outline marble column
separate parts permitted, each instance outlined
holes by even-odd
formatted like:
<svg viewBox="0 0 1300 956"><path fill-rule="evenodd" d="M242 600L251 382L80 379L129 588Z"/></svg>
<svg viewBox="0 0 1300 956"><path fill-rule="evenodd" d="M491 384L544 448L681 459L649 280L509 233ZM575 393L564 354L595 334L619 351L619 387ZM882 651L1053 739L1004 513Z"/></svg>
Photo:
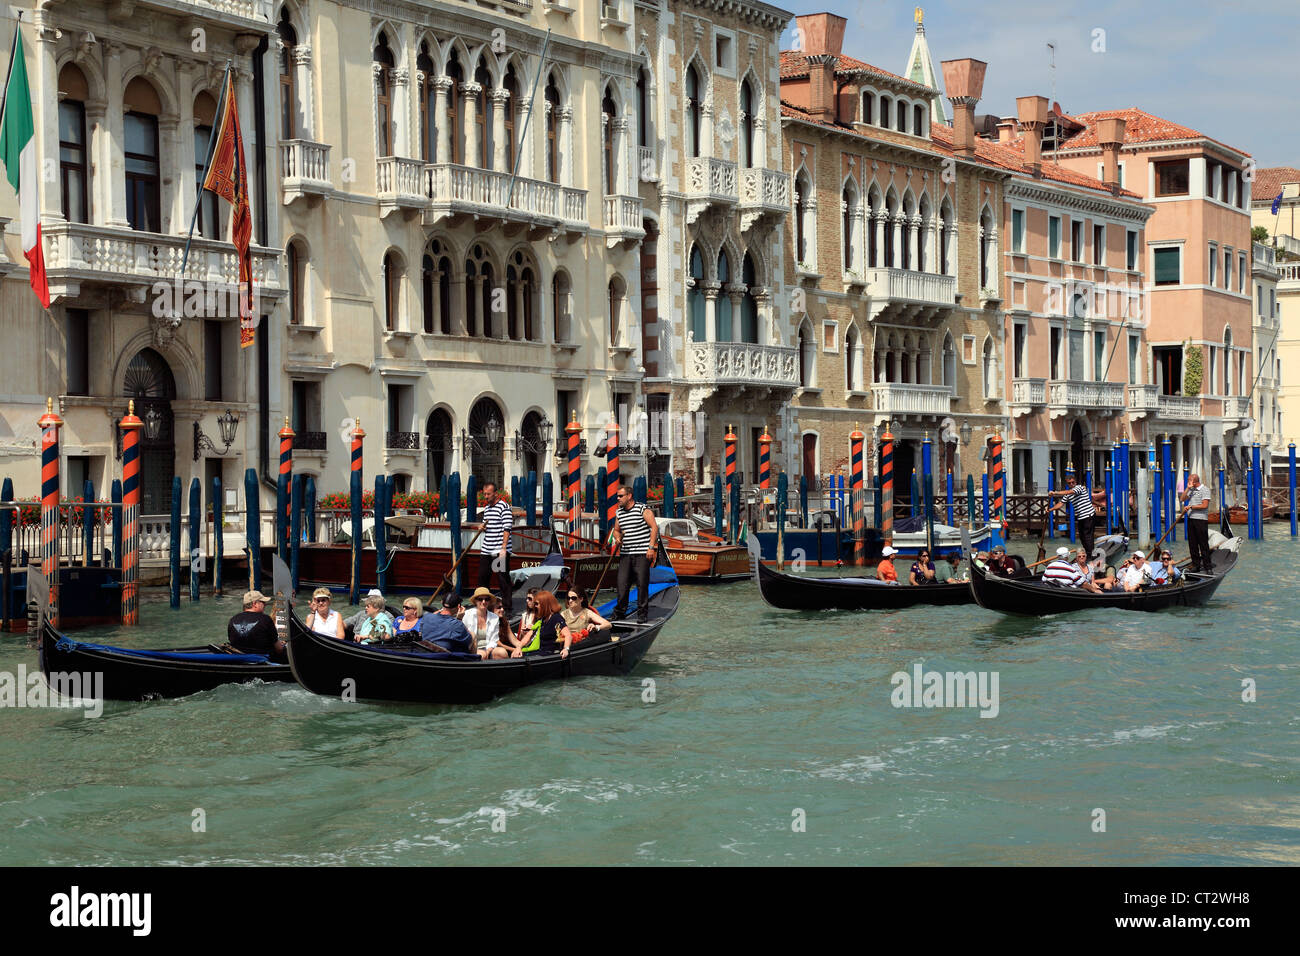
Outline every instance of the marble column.
<svg viewBox="0 0 1300 956"><path fill-rule="evenodd" d="M480 167L480 139L478 121L478 97L482 87L479 83L468 82L462 84L460 88L462 99L465 149L464 166Z"/></svg>
<svg viewBox="0 0 1300 956"><path fill-rule="evenodd" d="M492 166L496 171L510 172L507 150L506 122L507 110L512 108L509 91L505 89L499 88L491 91L493 134L493 149Z"/></svg>
<svg viewBox="0 0 1300 956"><path fill-rule="evenodd" d="M93 178L102 182L108 224L129 229L126 203L124 145L124 118L123 109L124 95L123 68L121 60L123 45L112 41L102 41L105 54L105 86L108 98L107 109L107 135L102 138L103 149L99 157L99 166Z"/></svg>
<svg viewBox="0 0 1300 956"><path fill-rule="evenodd" d="M435 106L434 110L436 162L441 164L450 163L452 154L451 139L451 132L449 128L449 93L453 81L446 74L435 78L433 84L435 92Z"/></svg>

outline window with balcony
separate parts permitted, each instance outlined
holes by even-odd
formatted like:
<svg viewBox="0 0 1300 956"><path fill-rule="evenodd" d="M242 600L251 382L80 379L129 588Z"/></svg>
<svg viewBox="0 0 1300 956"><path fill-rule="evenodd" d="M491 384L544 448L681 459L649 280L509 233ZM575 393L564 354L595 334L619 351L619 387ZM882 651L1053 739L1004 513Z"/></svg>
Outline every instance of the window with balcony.
<svg viewBox="0 0 1300 956"><path fill-rule="evenodd" d="M732 341L732 302L727 288L731 281L729 260L725 250L720 252L717 264L717 279L721 287L715 303L715 341L726 342Z"/></svg>
<svg viewBox="0 0 1300 956"><path fill-rule="evenodd" d="M302 244L295 240L288 243L286 247L286 270L288 282L289 302L289 321L291 325L301 325L306 323L307 271L307 255Z"/></svg>
<svg viewBox="0 0 1300 956"><path fill-rule="evenodd" d="M124 163L127 216L131 229L158 233L161 229L161 160L159 148L158 117L161 112L161 103L156 91L144 78L136 77L128 85L124 94Z"/></svg>
<svg viewBox="0 0 1300 956"><path fill-rule="evenodd" d="M1052 215L1049 219L1049 257L1055 259L1061 259L1061 217Z"/></svg>
<svg viewBox="0 0 1300 956"><path fill-rule="evenodd" d="M845 337L845 358L846 390L851 391L862 391L864 387L862 376L862 349L861 338L855 326L850 325Z"/></svg>
<svg viewBox="0 0 1300 956"><path fill-rule="evenodd" d="M492 122L489 111L490 93L493 83L484 58L481 55L475 69L474 78L475 118L474 116L477 165L482 169L492 169L494 147Z"/></svg>
<svg viewBox="0 0 1300 956"><path fill-rule="evenodd" d="M291 428L298 435L320 431L320 382L296 380L291 383L292 395Z"/></svg>
<svg viewBox="0 0 1300 956"><path fill-rule="evenodd" d="M449 155L445 158L439 155L439 161L455 164L467 164L466 154L465 133L462 121L465 111L464 71L459 61L459 52L453 47L446 69L446 74L450 82L447 107L447 139ZM548 107L548 138L554 123L558 123L558 116ZM552 88L548 86L547 93L548 105Z"/></svg>
<svg viewBox="0 0 1300 956"><path fill-rule="evenodd" d="M1097 382L1105 380L1106 368L1106 331L1097 329L1093 334L1093 358L1094 378Z"/></svg>
<svg viewBox="0 0 1300 956"><path fill-rule="evenodd" d="M200 92L195 100L193 109L194 121L194 154L197 208L196 231L207 239L225 239L225 231L222 220L223 202L217 194L203 188L203 181L207 166L209 151L212 147L212 138L217 106L215 99L208 92Z"/></svg>
<svg viewBox="0 0 1300 956"><path fill-rule="evenodd" d="M945 333L942 349L942 360L941 381L944 386L955 387L956 383L956 351L952 337L950 333Z"/></svg>
<svg viewBox="0 0 1300 956"><path fill-rule="evenodd" d="M686 151L688 157L697 157L701 155L702 112L701 83L696 67L693 63L687 70L686 83Z"/></svg>
<svg viewBox="0 0 1300 956"><path fill-rule="evenodd" d="M382 157L393 156L395 147L395 112L393 102L393 74L395 67L395 59L386 33L381 33L373 52L373 62L375 66L375 97L377 144L378 155Z"/></svg>
<svg viewBox="0 0 1300 956"><path fill-rule="evenodd" d="M1140 335L1131 333L1127 336L1128 342L1128 384L1142 384L1141 366Z"/></svg>
<svg viewBox="0 0 1300 956"><path fill-rule="evenodd" d="M1064 331L1060 326L1054 325L1050 327L1049 335L1050 379L1059 380L1063 378L1061 373L1063 361L1062 346Z"/></svg>
<svg viewBox="0 0 1300 956"><path fill-rule="evenodd" d="M1152 347L1152 356L1158 390L1161 395L1182 395L1182 381L1183 351L1180 345L1170 347Z"/></svg>
<svg viewBox="0 0 1300 956"><path fill-rule="evenodd" d="M751 84L747 78L741 87L740 102L741 119L740 138L740 160L742 168L750 168L754 167L755 139L755 100Z"/></svg>
<svg viewBox="0 0 1300 956"><path fill-rule="evenodd" d="M704 276L704 268L702 256L698 246L693 246L689 259L690 282L687 295L689 318L693 342L701 343L707 341L706 324L706 302L703 288Z"/></svg>
<svg viewBox="0 0 1300 956"><path fill-rule="evenodd" d="M67 222L89 222L88 193L89 168L87 160L87 142L85 116L85 101L88 97L88 86L84 76L76 66L67 63L61 70L59 76L59 102L58 107L60 183L61 209Z"/></svg>
<svg viewBox="0 0 1300 956"><path fill-rule="evenodd" d="M1105 266L1105 261L1106 244L1105 237L1105 226L1100 224L1094 224L1092 228L1093 257L1092 261L1095 266Z"/></svg>
<svg viewBox="0 0 1300 956"><path fill-rule="evenodd" d="M1176 246L1170 247L1160 247L1152 249L1153 259L1153 281L1155 286L1180 284L1182 280L1181 271L1181 248ZM1212 255L1211 262L1215 261Z"/></svg>
<svg viewBox="0 0 1300 956"><path fill-rule="evenodd" d="M940 260L938 264L942 275L956 275L956 248L955 217L952 206L946 196L940 208L939 256Z"/></svg>
<svg viewBox="0 0 1300 956"><path fill-rule="evenodd" d="M392 440L395 436L410 432L414 422L414 387L410 385L390 384L387 388L386 419L386 448L406 447Z"/></svg>
<svg viewBox="0 0 1300 956"><path fill-rule="evenodd" d="M1134 230L1127 230L1126 235L1126 269L1130 271L1136 271L1138 267L1138 233Z"/></svg>
<svg viewBox="0 0 1300 956"><path fill-rule="evenodd" d="M1068 379L1079 381L1086 380L1084 331L1071 328L1068 333Z"/></svg>
<svg viewBox="0 0 1300 956"><path fill-rule="evenodd" d="M416 92L420 142L419 157L426 162L434 162L437 157L436 104L435 69L434 62L426 41L421 43L416 63L418 88Z"/></svg>
<svg viewBox="0 0 1300 956"><path fill-rule="evenodd" d="M90 395L90 361L89 312L81 309L67 309L65 314L67 375L66 394L71 395Z"/></svg>
<svg viewBox="0 0 1300 956"><path fill-rule="evenodd" d="M637 100L637 143L639 147L648 147L652 145L650 127L651 121L650 90L650 81L646 67L639 67L637 74L636 94Z"/></svg>
<svg viewBox="0 0 1300 956"><path fill-rule="evenodd" d="M846 272L856 270L860 240L858 233L861 217L859 206L859 194L856 183L850 178L844 185L841 198L842 254L843 267Z"/></svg>
<svg viewBox="0 0 1300 956"><path fill-rule="evenodd" d="M602 103L602 165L604 184L604 193L608 195L619 193L615 176L615 120L617 116L617 108L610 91L607 85Z"/></svg>
<svg viewBox="0 0 1300 956"><path fill-rule="evenodd" d="M559 152L559 121L560 99L558 87L553 73L549 75L545 92L546 106L546 178L549 182L558 183L560 167Z"/></svg>
<svg viewBox="0 0 1300 956"><path fill-rule="evenodd" d="M513 172L516 168L516 159L519 147L515 120L516 112L520 104L518 79L513 65L509 64L502 83L502 88L507 95L504 103L501 107L504 113L504 147L506 164L504 171Z"/></svg>
<svg viewBox="0 0 1300 956"><path fill-rule="evenodd" d="M756 270L752 256L748 252L744 255L742 270L742 280L746 288L741 301L741 341L748 343L757 344L759 340L759 325L758 304L754 292L756 285Z"/></svg>
<svg viewBox="0 0 1300 956"><path fill-rule="evenodd" d="M1013 378L1022 378L1028 376L1026 371L1027 365L1026 359L1027 343L1027 324L1023 322L1015 322L1013 326Z"/></svg>
<svg viewBox="0 0 1300 956"><path fill-rule="evenodd" d="M1012 209L1012 252L1023 254L1025 250L1025 209Z"/></svg>
<svg viewBox="0 0 1300 956"><path fill-rule="evenodd" d="M296 118L296 97L293 57L293 48L298 45L297 33L290 20L289 8L287 4L282 9L277 28L279 45L278 52L279 95L280 115L280 137L285 140L298 138Z"/></svg>
<svg viewBox="0 0 1300 956"><path fill-rule="evenodd" d="M1184 196L1189 194L1189 160L1185 159L1154 162L1155 193L1156 197L1177 196Z"/></svg>

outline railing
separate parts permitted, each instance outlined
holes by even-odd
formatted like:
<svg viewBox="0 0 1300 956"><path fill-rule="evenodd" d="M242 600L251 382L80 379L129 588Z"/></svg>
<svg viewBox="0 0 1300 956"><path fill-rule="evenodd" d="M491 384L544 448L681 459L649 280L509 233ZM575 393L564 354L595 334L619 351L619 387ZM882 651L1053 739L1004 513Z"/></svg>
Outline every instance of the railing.
<svg viewBox="0 0 1300 956"><path fill-rule="evenodd" d="M1148 384L1144 385L1128 384L1126 388L1127 394L1127 407L1131 412L1154 413L1159 412L1159 397L1157 391L1157 386Z"/></svg>
<svg viewBox="0 0 1300 956"><path fill-rule="evenodd" d="M951 411L951 404L956 395L953 386L890 383L872 385L873 409L877 414L903 414L948 415Z"/></svg>
<svg viewBox="0 0 1300 956"><path fill-rule="evenodd" d="M420 206L427 202L427 190L424 180L424 171L427 165L419 160L393 156L379 158L377 164L377 175L376 190L382 204Z"/></svg>
<svg viewBox="0 0 1300 956"><path fill-rule="evenodd" d="M1229 418L1247 418L1251 417L1250 401L1244 396L1230 396L1225 398L1223 403L1224 411L1224 417Z"/></svg>
<svg viewBox="0 0 1300 956"><path fill-rule="evenodd" d="M160 279L171 282L178 278L237 286L239 265L233 244L196 237L192 242L184 274L179 273L187 237L144 232L122 227L51 221L43 226L46 269L51 278L64 278L59 274L90 275L122 281L138 280L149 284ZM279 251L255 248L253 252L253 275L255 287L280 288Z"/></svg>
<svg viewBox="0 0 1300 956"><path fill-rule="evenodd" d="M1047 401L1046 378L1018 378L1013 380L1011 405L1045 405Z"/></svg>
<svg viewBox="0 0 1300 956"><path fill-rule="evenodd" d="M1159 413L1162 418L1178 420L1195 420L1201 417L1201 402L1199 397L1193 397L1161 394L1159 398Z"/></svg>
<svg viewBox="0 0 1300 956"><path fill-rule="evenodd" d="M280 163L281 185L286 194L286 201L308 192L322 192L331 189L329 158L330 146L299 139L282 141L280 147Z"/></svg>
<svg viewBox="0 0 1300 956"><path fill-rule="evenodd" d="M688 378L717 383L731 383L796 387L798 383L798 350L792 347L759 345L746 343L695 343L689 346L690 356L687 367Z"/></svg>
<svg viewBox="0 0 1300 956"><path fill-rule="evenodd" d="M420 432L388 431L385 434L385 449L392 451L418 451L420 447Z"/></svg>
<svg viewBox="0 0 1300 956"><path fill-rule="evenodd" d="M1273 246L1257 242L1252 243L1252 255L1255 263L1271 268L1275 266L1276 258L1276 251Z"/></svg>
<svg viewBox="0 0 1300 956"><path fill-rule="evenodd" d="M760 206L784 212L789 210L789 175L783 171L757 167L740 169L740 198L741 206Z"/></svg>
<svg viewBox="0 0 1300 956"><path fill-rule="evenodd" d="M427 195L434 201L435 206L453 207L463 205L501 209L509 208L526 214L559 219L560 186L553 183L516 177L512 188L510 175L502 172L454 164L429 164L424 169Z"/></svg>
<svg viewBox="0 0 1300 956"><path fill-rule="evenodd" d="M604 199L604 228L611 231L642 233L642 203L640 197L617 195L606 195Z"/></svg>
<svg viewBox="0 0 1300 956"><path fill-rule="evenodd" d="M1300 263L1293 263L1284 263L1279 265L1280 280L1285 281L1293 281L1300 280Z"/></svg>
<svg viewBox="0 0 1300 956"><path fill-rule="evenodd" d="M294 439L294 449L308 451L324 451L327 447L327 433L323 432L304 431L297 433Z"/></svg>
<svg viewBox="0 0 1300 956"><path fill-rule="evenodd" d="M163 2L156 0L151 5L165 9L175 14L199 15L215 13L268 24L272 22L273 0L167 0Z"/></svg>
<svg viewBox="0 0 1300 956"><path fill-rule="evenodd" d="M879 267L866 269L866 277L873 297L914 301L941 306L951 306L955 304L956 286L956 277L952 276L901 269Z"/></svg>
<svg viewBox="0 0 1300 956"><path fill-rule="evenodd" d="M570 223L584 223L588 222L587 207L587 190L569 187L561 187L562 203L561 217L563 221Z"/></svg>
<svg viewBox="0 0 1300 956"><path fill-rule="evenodd" d="M1300 255L1300 239L1286 234L1275 236L1279 250L1294 255Z"/></svg>
<svg viewBox="0 0 1300 956"><path fill-rule="evenodd" d="M686 193L688 197L706 199L713 202L735 203L738 197L737 188L737 166L735 162L709 157L688 158L686 174Z"/></svg>
<svg viewBox="0 0 1300 956"><path fill-rule="evenodd" d="M1062 380L1049 382L1050 399L1049 404L1060 407L1080 407L1092 409L1121 409L1125 406L1124 393L1125 386L1120 383Z"/></svg>

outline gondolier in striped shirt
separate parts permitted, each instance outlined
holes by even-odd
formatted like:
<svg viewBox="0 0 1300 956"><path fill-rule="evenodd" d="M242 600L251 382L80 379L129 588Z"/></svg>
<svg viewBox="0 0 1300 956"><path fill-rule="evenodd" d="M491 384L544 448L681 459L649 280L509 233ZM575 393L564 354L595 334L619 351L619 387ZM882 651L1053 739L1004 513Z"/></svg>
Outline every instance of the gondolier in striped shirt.
<svg viewBox="0 0 1300 956"><path fill-rule="evenodd" d="M1062 490L1049 492L1049 497L1059 497L1065 499L1053 507L1053 511L1066 507L1070 503L1074 504L1075 524L1080 542L1090 555L1094 547L1094 525L1096 513L1096 503L1104 501L1105 493L1103 488L1090 493L1086 485L1078 481L1073 474L1066 474L1067 488Z"/></svg>
<svg viewBox="0 0 1300 956"><path fill-rule="evenodd" d="M632 573L636 574L638 594L637 605L637 621L644 624L648 618L649 570L657 548L658 531L653 512L647 507L638 507L628 486L620 485L617 495L618 505L615 524L613 549L620 555L617 580L618 598L614 616L616 620L627 616Z"/></svg>
<svg viewBox="0 0 1300 956"><path fill-rule="evenodd" d="M1201 482L1198 474L1190 474L1182 500L1188 516L1187 529L1187 539L1191 560L1190 570L1194 572L1202 571L1208 573L1212 570L1209 554L1208 529L1208 511L1211 497L1209 489Z"/></svg>
<svg viewBox="0 0 1300 956"><path fill-rule="evenodd" d="M510 556L512 552L511 536L513 517L510 505L497 495L495 483L489 481L483 485L484 505L482 513L483 527L478 578L478 586L490 588L494 569L498 573L499 593L504 603L509 606L511 594L510 587Z"/></svg>

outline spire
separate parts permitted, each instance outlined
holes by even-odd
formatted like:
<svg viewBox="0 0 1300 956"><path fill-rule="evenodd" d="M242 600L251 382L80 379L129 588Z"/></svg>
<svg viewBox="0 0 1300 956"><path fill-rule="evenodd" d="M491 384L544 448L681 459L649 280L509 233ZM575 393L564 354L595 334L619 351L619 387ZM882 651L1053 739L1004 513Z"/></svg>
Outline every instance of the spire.
<svg viewBox="0 0 1300 956"><path fill-rule="evenodd" d="M934 89L936 93L930 98L932 121L945 124L949 122L944 103L943 91L931 57L923 23L923 11L921 7L916 7L914 17L916 24L915 36L907 64L902 74L906 78Z"/></svg>

